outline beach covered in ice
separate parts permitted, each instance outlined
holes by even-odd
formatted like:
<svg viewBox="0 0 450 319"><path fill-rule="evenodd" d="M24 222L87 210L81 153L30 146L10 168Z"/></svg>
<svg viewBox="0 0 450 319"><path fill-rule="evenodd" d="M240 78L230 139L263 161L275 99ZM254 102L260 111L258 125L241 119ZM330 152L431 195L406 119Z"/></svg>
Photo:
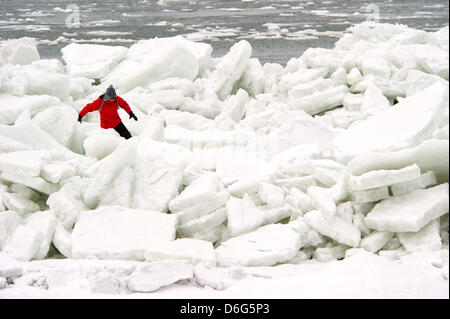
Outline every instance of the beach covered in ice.
<svg viewBox="0 0 450 319"><path fill-rule="evenodd" d="M238 41L225 56L213 57L211 45L178 37L143 40L129 47L71 43L61 50L64 63L54 59L41 59L33 38L2 41L0 47L0 298L87 295L156 298L216 297L309 298L448 298L449 134L449 28L430 33L402 25L363 23L349 28L332 49L312 48L282 66L253 59L251 45L245 40ZM98 112L87 114L80 125L77 112L104 92L111 83L140 120L132 122L121 108L118 113L134 137L126 141L113 130L100 129Z"/></svg>

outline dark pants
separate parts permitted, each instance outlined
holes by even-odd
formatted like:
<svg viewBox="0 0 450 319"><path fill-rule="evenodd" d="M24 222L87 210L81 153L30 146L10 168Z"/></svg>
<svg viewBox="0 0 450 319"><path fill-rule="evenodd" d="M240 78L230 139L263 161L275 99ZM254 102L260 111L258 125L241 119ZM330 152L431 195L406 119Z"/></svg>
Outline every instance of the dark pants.
<svg viewBox="0 0 450 319"><path fill-rule="evenodd" d="M118 132L123 138L128 139L132 137L130 133L123 123L121 122L113 129Z"/></svg>

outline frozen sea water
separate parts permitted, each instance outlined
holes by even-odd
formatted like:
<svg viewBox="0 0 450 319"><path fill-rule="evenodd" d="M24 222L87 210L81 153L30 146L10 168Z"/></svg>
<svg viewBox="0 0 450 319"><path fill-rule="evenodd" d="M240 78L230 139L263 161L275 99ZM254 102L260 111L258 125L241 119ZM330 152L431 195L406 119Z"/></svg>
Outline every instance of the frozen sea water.
<svg viewBox="0 0 450 319"><path fill-rule="evenodd" d="M368 19L374 19L378 13L379 22L406 24L411 27L428 31L434 31L449 24L449 4L447 0L375 1L347 0L343 1L331 0L308 1L274 0L213 0L209 1L165 0L116 0L94 1L68 0L1 0L0 5L0 40L18 38L26 36L36 38L39 42L38 49L42 58L60 58L60 49L72 41L82 43L93 43L129 46L141 39L182 35L193 40L210 43L214 49L213 56L223 56L233 44L241 39L249 40L253 48L253 57L259 58L262 63L270 62L284 64L292 57L299 57L309 47L333 48L335 42L349 26L360 23ZM74 11L68 9L69 4L79 6L80 22L79 28L68 27L66 21Z"/></svg>

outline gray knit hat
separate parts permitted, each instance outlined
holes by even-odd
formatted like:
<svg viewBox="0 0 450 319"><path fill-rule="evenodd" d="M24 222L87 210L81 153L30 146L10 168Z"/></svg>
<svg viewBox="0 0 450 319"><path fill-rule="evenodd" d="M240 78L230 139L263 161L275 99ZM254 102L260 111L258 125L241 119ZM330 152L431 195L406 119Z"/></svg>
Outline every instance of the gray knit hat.
<svg viewBox="0 0 450 319"><path fill-rule="evenodd" d="M103 100L106 101L112 98L116 98L117 97L116 92L112 85L110 85L106 91L105 96L104 94Z"/></svg>

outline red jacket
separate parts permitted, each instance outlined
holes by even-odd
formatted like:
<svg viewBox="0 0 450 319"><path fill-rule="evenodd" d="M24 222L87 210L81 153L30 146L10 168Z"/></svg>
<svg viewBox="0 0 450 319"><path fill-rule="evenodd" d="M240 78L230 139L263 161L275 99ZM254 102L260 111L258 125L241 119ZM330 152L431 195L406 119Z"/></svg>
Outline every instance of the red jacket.
<svg viewBox="0 0 450 319"><path fill-rule="evenodd" d="M88 104L82 109L80 113L81 117L83 117L90 112L99 110L101 106L100 115L100 126L105 129L113 128L122 122L119 116L118 111L118 106L122 107L128 114L132 111L128 104L125 100L118 96L117 95L117 100L103 102L102 98L100 97L93 102Z"/></svg>

